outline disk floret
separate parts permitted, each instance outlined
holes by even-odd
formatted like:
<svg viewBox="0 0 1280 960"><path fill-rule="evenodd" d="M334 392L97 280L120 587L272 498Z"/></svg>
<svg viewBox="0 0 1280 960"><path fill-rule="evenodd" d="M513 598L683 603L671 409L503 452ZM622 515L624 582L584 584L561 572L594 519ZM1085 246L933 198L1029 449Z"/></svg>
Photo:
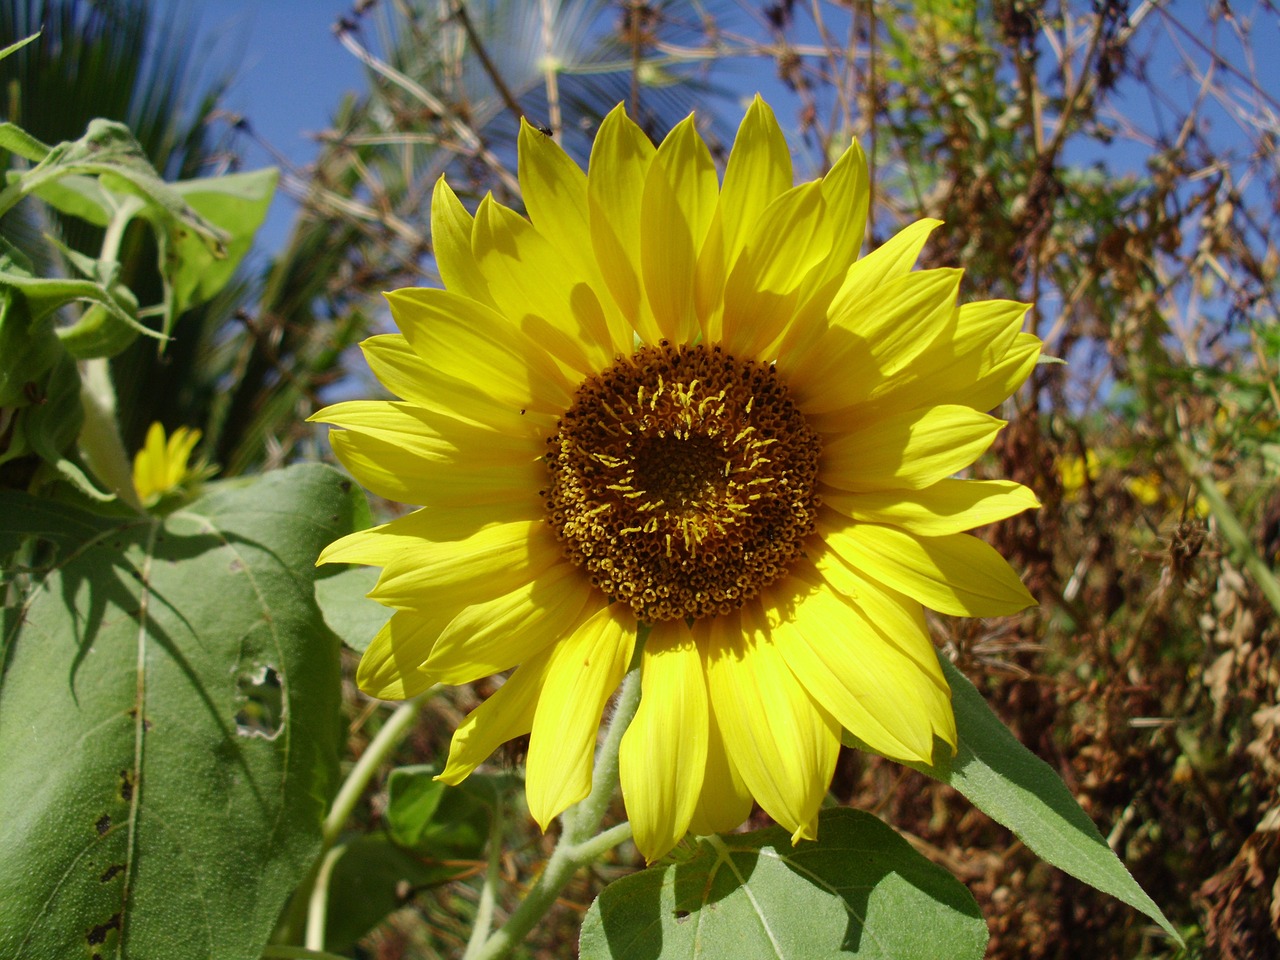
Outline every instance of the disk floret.
<svg viewBox="0 0 1280 960"><path fill-rule="evenodd" d="M549 518L570 560L587 570L592 583L647 622L728 614L783 574L814 530L819 503L815 488L822 443L795 406L772 365L728 356L718 347L663 344L643 347L582 383L569 410L559 420L544 457L552 480L544 495Z"/></svg>

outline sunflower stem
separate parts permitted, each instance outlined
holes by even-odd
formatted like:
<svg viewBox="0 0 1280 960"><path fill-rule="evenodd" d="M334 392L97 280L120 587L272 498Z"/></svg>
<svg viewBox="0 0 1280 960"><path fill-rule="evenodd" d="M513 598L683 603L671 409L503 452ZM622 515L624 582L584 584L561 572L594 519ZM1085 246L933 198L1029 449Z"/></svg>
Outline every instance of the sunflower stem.
<svg viewBox="0 0 1280 960"><path fill-rule="evenodd" d="M629 821L624 821L576 845L569 851L569 855L577 862L584 865L599 859L602 855L632 837L632 826Z"/></svg>
<svg viewBox="0 0 1280 960"><path fill-rule="evenodd" d="M402 703L375 736L345 779L324 822L322 830L322 843L326 850L335 843L368 784L382 764L396 749L415 721L424 703L440 688L436 684L417 696Z"/></svg>
<svg viewBox="0 0 1280 960"><path fill-rule="evenodd" d="M311 930L308 918L312 898L329 855L367 786L383 763L396 749L415 721L422 706L440 687L435 685L417 696L401 704L378 732L344 780L322 825L321 832L321 846L307 874L295 892L289 911L274 939L278 943L292 943L306 935Z"/></svg>
<svg viewBox="0 0 1280 960"><path fill-rule="evenodd" d="M311 950L323 951L327 926L327 906L331 874L334 866L345 851L345 846L328 848L321 861L320 866L315 875L315 881L308 897L304 947Z"/></svg>
<svg viewBox="0 0 1280 960"><path fill-rule="evenodd" d="M524 899L503 926L499 928L469 960L494 960L505 955L524 938L550 909L576 872L628 838L631 832L629 822L596 834L607 810L618 781L618 758L622 736L638 708L640 697L640 671L633 667L625 677L606 736L595 761L592 788L588 796L561 818L562 833L545 868Z"/></svg>
<svg viewBox="0 0 1280 960"><path fill-rule="evenodd" d="M479 896L473 929L462 960L471 960L483 946L491 932L497 891L501 878L502 838L504 822L502 800L500 795L494 806L488 837L488 857L486 873Z"/></svg>

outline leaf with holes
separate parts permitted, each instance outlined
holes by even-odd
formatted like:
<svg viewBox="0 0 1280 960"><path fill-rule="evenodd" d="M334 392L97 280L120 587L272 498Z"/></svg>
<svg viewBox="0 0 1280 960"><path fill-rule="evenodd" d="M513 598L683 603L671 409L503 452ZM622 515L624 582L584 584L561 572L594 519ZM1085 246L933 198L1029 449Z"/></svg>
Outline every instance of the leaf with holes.
<svg viewBox="0 0 1280 960"><path fill-rule="evenodd" d="M349 481L324 466L301 466L245 481L210 484L204 497L165 517L103 516L9 491L0 493L0 548L23 542L10 566L17 613L6 618L4 675L0 680L0 776L8 812L0 823L0 956L7 958L258 958L284 904L318 850L320 821L336 779L340 743L338 645L315 604L313 562L320 548L350 529L362 497Z"/></svg>
<svg viewBox="0 0 1280 960"><path fill-rule="evenodd" d="M629 875L605 888L584 918L579 947L582 960L661 958L808 960L870 958L884 960L980 960L985 950L988 931L973 897L957 879L916 852L902 837L872 815L846 808L823 811L816 842L802 841L793 847L786 831L777 827L746 834L701 838L691 859Z"/></svg>

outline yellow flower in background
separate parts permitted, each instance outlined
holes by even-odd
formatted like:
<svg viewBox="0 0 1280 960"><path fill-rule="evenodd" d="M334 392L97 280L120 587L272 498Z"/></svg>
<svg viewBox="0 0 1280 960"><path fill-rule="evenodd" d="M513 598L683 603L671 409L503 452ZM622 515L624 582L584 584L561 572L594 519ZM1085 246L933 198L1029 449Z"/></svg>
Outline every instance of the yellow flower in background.
<svg viewBox="0 0 1280 960"><path fill-rule="evenodd" d="M1075 498L1088 480L1092 481L1098 479L1100 468L1099 460L1094 450L1087 450L1084 459L1076 455L1064 456L1058 460L1058 472L1065 499L1070 500Z"/></svg>
<svg viewBox="0 0 1280 960"><path fill-rule="evenodd" d="M462 684L515 667L507 681L459 726L441 780L457 784L506 740L531 732L526 775L528 806L541 826L587 795L601 716L648 625L641 660L642 701L620 747L620 779L637 846L650 861L666 853L690 829L701 835L736 828L757 803L797 838L813 838L844 728L887 757L927 762L957 735L948 691L922 610L997 617L1034 602L1000 554L966 530L1037 506L1032 492L1013 482L951 479L985 451L1004 422L986 414L1020 386L1039 357L1040 341L1019 331L1027 305L1002 300L956 306L961 270L911 270L936 220L919 221L859 260L869 195L865 157L854 144L823 179L793 187L789 149L770 109L757 97L741 124L722 182L690 116L656 148L619 107L601 124L586 175L552 140L526 125L520 133L519 175L529 220L485 196L473 218L443 181L437 185L431 222L442 289L404 289L387 295L400 333L375 336L362 345L375 375L402 400L341 402L318 413L343 464L374 493L424 509L330 544L319 561L381 565L373 596L396 611L363 655L356 679L367 694L392 700L414 695L436 682Z"/></svg>
<svg viewBox="0 0 1280 960"><path fill-rule="evenodd" d="M203 470L189 468L190 455L201 438L201 431L179 426L167 440L163 426L158 422L153 422L149 428L143 448L135 456L133 466L133 483L139 499L145 506L153 505L164 495L182 486L185 481L203 475Z"/></svg>
<svg viewBox="0 0 1280 960"><path fill-rule="evenodd" d="M1146 506L1153 506L1163 499L1170 500L1162 495L1161 479L1159 475L1153 471L1140 476L1126 478L1124 482L1126 488L1135 499ZM1177 503L1175 499L1170 503Z"/></svg>

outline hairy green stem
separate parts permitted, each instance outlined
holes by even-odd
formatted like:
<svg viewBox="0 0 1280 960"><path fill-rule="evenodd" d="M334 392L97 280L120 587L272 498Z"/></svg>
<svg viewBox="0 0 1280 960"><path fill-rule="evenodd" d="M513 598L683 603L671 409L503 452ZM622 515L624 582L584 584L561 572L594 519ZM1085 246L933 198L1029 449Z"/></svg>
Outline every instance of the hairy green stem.
<svg viewBox="0 0 1280 960"><path fill-rule="evenodd" d="M569 854L572 859L582 864L588 864L598 859L605 853L632 837L632 825L627 821L608 829L574 846Z"/></svg>
<svg viewBox="0 0 1280 960"><path fill-rule="evenodd" d="M562 833L544 870L519 906L501 928L495 932L469 960L496 960L520 943L552 906L578 870L630 836L630 824L623 824L596 835L612 797L617 782L620 744L625 730L638 708L640 697L639 669L633 667L624 680L604 742L596 758L591 793L562 819Z"/></svg>

